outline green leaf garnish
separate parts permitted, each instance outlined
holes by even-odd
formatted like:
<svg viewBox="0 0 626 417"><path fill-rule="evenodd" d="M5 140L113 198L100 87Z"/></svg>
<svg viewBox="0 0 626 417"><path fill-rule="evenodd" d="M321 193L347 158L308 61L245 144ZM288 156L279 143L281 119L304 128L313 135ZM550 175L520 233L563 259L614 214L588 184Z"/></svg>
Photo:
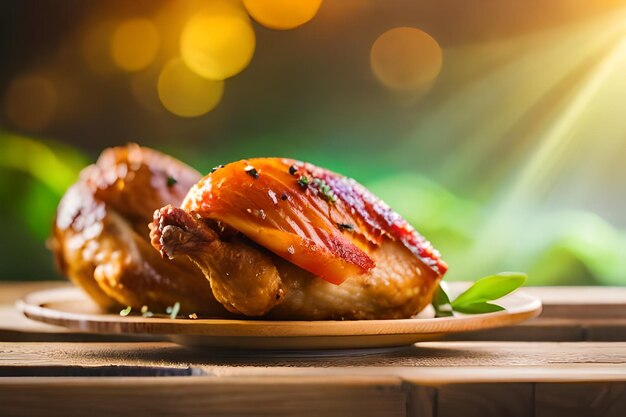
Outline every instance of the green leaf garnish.
<svg viewBox="0 0 626 417"><path fill-rule="evenodd" d="M180 304L181 303L177 302L171 307L168 307L168 313L170 314L170 318L174 320L177 316L180 310Z"/></svg>
<svg viewBox="0 0 626 417"><path fill-rule="evenodd" d="M498 299L510 293L524 284L527 278L526 274L510 272L505 272L488 276L478 280L468 289L457 297L451 304L455 310L460 306L467 304L481 303Z"/></svg>
<svg viewBox="0 0 626 417"><path fill-rule="evenodd" d="M479 303L465 304L455 307L455 311L466 314L479 314L495 312L504 310L504 308L498 305L485 302L477 302Z"/></svg>
<svg viewBox="0 0 626 417"><path fill-rule="evenodd" d="M527 278L527 274L512 272L505 272L488 276L475 281L472 286L462 293L451 302L448 296L439 285L433 298L432 304L436 313L436 317L443 317L452 315L451 311L455 311L466 314L479 314L500 311L505 309L497 304L488 303L491 301L496 300L512 292L523 285Z"/></svg>
<svg viewBox="0 0 626 417"><path fill-rule="evenodd" d="M127 308L122 309L119 313L120 316L125 317L129 315L132 309L132 307L130 306L125 307Z"/></svg>
<svg viewBox="0 0 626 417"><path fill-rule="evenodd" d="M436 290L433 298L432 303L436 313L436 317L447 317L452 316L452 309L449 298L445 291L439 285Z"/></svg>

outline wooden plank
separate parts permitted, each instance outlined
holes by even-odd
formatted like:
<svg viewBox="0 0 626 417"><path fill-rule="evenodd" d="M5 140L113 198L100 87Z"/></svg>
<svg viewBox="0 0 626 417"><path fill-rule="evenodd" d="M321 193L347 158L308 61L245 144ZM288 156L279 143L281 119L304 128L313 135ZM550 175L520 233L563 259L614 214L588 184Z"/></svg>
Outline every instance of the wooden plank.
<svg viewBox="0 0 626 417"><path fill-rule="evenodd" d="M626 287L609 287L593 286L577 287L559 286L557 287L525 287L526 291L540 299L544 305L544 310L542 314L543 318L581 318L585 319L596 318L626 318Z"/></svg>
<svg viewBox="0 0 626 417"><path fill-rule="evenodd" d="M437 397L437 389L433 387L416 385L415 384L405 383L403 385L406 396L406 417L436 417L436 413L437 409L436 405Z"/></svg>
<svg viewBox="0 0 626 417"><path fill-rule="evenodd" d="M585 330L585 340L592 341L605 341L609 342L620 341L626 341L626 319L613 319L592 324L592 325L583 325Z"/></svg>
<svg viewBox="0 0 626 417"><path fill-rule="evenodd" d="M533 392L533 385L529 383L507 383L487 384L452 384L438 387L437 400L437 417L455 417L459 416L470 417L489 417L493 416L522 417L532 416L534 407Z"/></svg>
<svg viewBox="0 0 626 417"><path fill-rule="evenodd" d="M343 375L366 376L394 376L419 385L477 382L590 381L626 381L626 343L600 343L460 342L428 342L411 349L370 355L359 352L321 356L303 353L278 352L273 354L216 352L189 349L166 342L153 343L0 343L0 374L13 372L12 367L60 367L64 366L95 367L108 366L190 368L201 370L204 374L227 377L276 376L339 376Z"/></svg>
<svg viewBox="0 0 626 417"><path fill-rule="evenodd" d="M594 318L590 319L572 318L549 318L539 317L515 326L448 335L443 340L479 340L502 341L626 341L626 318Z"/></svg>
<svg viewBox="0 0 626 417"><path fill-rule="evenodd" d="M264 416L268 415L391 416L516 416L622 416L626 405L626 383L595 383L537 384L533 390L533 383L473 383L430 386L412 386L390 377L282 377L270 376L261 378L247 377L225 378L203 377L174 378L12 378L8 381L0 379L0 415L23 416L37 415L50 416L82 415L88 409L89 415L98 416L116 415L121 411L139 416L148 415L201 415L224 416L247 415Z"/></svg>
<svg viewBox="0 0 626 417"><path fill-rule="evenodd" d="M598 340L588 338L588 329L595 326L596 323L585 325L578 320L546 318L539 317L514 326L457 334L452 334L445 337L444 340L472 340L477 341L481 340L492 341L541 341L560 342L573 341ZM614 341L626 340L626 326L623 331L617 331L617 337ZM596 325L607 325L604 321Z"/></svg>
<svg viewBox="0 0 626 417"><path fill-rule="evenodd" d="M621 416L626 405L625 382L546 384L518 383L487 383L476 381L459 384L440 384L441 381L431 381L431 386L416 386L391 377L360 376L343 376L291 376L237 377L87 378L0 378L0 415L23 416L38 415L51 416L82 415L84 409L90 409L89 415L100 416L122 412L141 416L146 415L293 415L368 416L372 415L409 416L528 416Z"/></svg>
<svg viewBox="0 0 626 417"><path fill-rule="evenodd" d="M575 417L601 416L606 417L621 417L626 415L626 382L620 383L544 383L536 384L535 391L535 417L558 417L562 416Z"/></svg>
<svg viewBox="0 0 626 417"><path fill-rule="evenodd" d="M571 342L564 343L546 342L470 342L423 342L412 348L368 355L367 351L305 352L238 352L203 350L186 348L169 342L95 343L14 343L0 342L0 365L16 365L27 366L34 363L56 365L105 365L110 363L133 365L140 364L179 363L198 366L239 366L282 367L286 366L317 367L400 367L493 366L546 366L558 364L601 363L626 364L626 342L587 342L583 343Z"/></svg>
<svg viewBox="0 0 626 417"><path fill-rule="evenodd" d="M122 414L136 416L242 416L353 416L357 417L380 416L405 416L406 398L400 380L393 378L355 378L337 377L330 379L323 377L302 379L293 377L283 378L216 378L206 377L166 378L51 378L13 378L11 382L2 384L0 391L0 415L18 417L87 415L96 417Z"/></svg>
<svg viewBox="0 0 626 417"><path fill-rule="evenodd" d="M408 383L428 386L453 383L458 384L523 383L546 382L592 382L619 383L626 382L626 365L622 364L615 365L611 364L567 364L563 365L523 366L494 366L472 367L447 367L443 368L433 367L417 369L397 368L387 370L386 374L400 377ZM252 370L248 370L249 375Z"/></svg>

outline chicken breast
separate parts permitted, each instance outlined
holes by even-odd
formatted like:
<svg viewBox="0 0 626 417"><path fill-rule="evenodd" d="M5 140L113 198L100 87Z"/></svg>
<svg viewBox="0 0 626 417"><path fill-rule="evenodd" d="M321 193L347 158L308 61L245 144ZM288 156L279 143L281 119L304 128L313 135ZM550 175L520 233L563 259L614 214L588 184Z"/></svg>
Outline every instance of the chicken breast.
<svg viewBox="0 0 626 417"><path fill-rule="evenodd" d="M409 317L417 313L431 301L434 290L447 268L437 251L400 216L355 181L309 164L281 158L259 158L236 162L217 168L191 188L180 208L169 205L156 211L151 226L152 245L165 257L173 259L187 258L194 262L209 280L216 299L231 312L251 316L268 315L275 318L324 319L376 319Z"/></svg>
<svg viewBox="0 0 626 417"><path fill-rule="evenodd" d="M132 145L105 150L96 163L83 170L77 183L71 187L60 202L55 220L51 246L61 272L82 288L103 308L117 308L128 305L138 310L145 305L154 313L163 313L167 307L179 302L183 312L220 316L229 314L214 297L209 282L190 260L183 258L173 261L163 260L150 244L148 224L154 210L166 204L180 204L190 187L202 177L199 173L179 161L153 150Z"/></svg>

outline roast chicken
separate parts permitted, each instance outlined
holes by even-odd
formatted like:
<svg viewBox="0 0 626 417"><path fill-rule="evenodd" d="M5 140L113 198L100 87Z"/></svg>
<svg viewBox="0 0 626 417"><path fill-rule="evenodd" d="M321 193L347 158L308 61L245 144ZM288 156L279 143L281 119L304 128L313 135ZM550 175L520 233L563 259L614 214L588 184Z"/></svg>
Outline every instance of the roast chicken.
<svg viewBox="0 0 626 417"><path fill-rule="evenodd" d="M59 205L50 242L60 271L81 287L101 306L109 309L130 306L138 311L145 305L153 313L162 313L178 301L182 312L221 316L230 314L215 299L209 282L201 271L185 256L173 261L163 259L150 243L148 224L155 210L167 204L180 204L191 186L201 179L200 174L182 162L153 150L132 145L105 150L96 163L83 170L76 184L68 190Z"/></svg>
<svg viewBox="0 0 626 417"><path fill-rule="evenodd" d="M399 215L355 181L310 164L282 158L260 158L240 161L217 167L193 186L180 205L172 202L155 211L150 227L151 243L170 262L192 262L205 277L216 300L231 313L246 316L263 316L276 319L383 319L412 317L430 303L434 292L447 267L436 250Z"/></svg>
<svg viewBox="0 0 626 417"><path fill-rule="evenodd" d="M58 207L51 244L59 269L89 294L99 305L110 310L130 306L138 311L162 312L179 302L181 313L209 317L264 317L272 319L378 319L411 317L427 305L447 268L437 251L402 218L355 181L309 164L281 158L262 158L245 160L214 168L205 178L181 162L151 149L130 145L105 150L96 163L83 170L78 181L67 192Z"/></svg>

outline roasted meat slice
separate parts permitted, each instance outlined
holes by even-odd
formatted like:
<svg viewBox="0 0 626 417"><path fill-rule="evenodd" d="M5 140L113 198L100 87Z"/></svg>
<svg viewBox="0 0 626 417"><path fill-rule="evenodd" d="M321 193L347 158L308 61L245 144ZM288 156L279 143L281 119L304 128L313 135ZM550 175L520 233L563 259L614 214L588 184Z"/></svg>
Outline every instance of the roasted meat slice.
<svg viewBox="0 0 626 417"><path fill-rule="evenodd" d="M58 207L51 244L60 270L74 282L82 287L104 308L131 306L139 310L145 304L151 312L162 312L179 301L182 312L223 316L229 313L215 300L208 280L189 260L182 258L173 262L163 260L150 244L148 224L155 209L167 204L180 204L189 188L201 178L200 174L179 161L153 150L132 145L105 150L96 163L83 170L77 183L69 189Z"/></svg>
<svg viewBox="0 0 626 417"><path fill-rule="evenodd" d="M215 297L231 312L253 316L266 315L279 318L326 319L366 319L411 317L429 303L438 282L447 269L438 252L401 217L355 181L309 164L281 158L259 158L232 163L216 169L192 187L180 208L166 206L155 212L151 230L152 243L163 255L173 259L188 258L195 262L210 281Z"/></svg>

